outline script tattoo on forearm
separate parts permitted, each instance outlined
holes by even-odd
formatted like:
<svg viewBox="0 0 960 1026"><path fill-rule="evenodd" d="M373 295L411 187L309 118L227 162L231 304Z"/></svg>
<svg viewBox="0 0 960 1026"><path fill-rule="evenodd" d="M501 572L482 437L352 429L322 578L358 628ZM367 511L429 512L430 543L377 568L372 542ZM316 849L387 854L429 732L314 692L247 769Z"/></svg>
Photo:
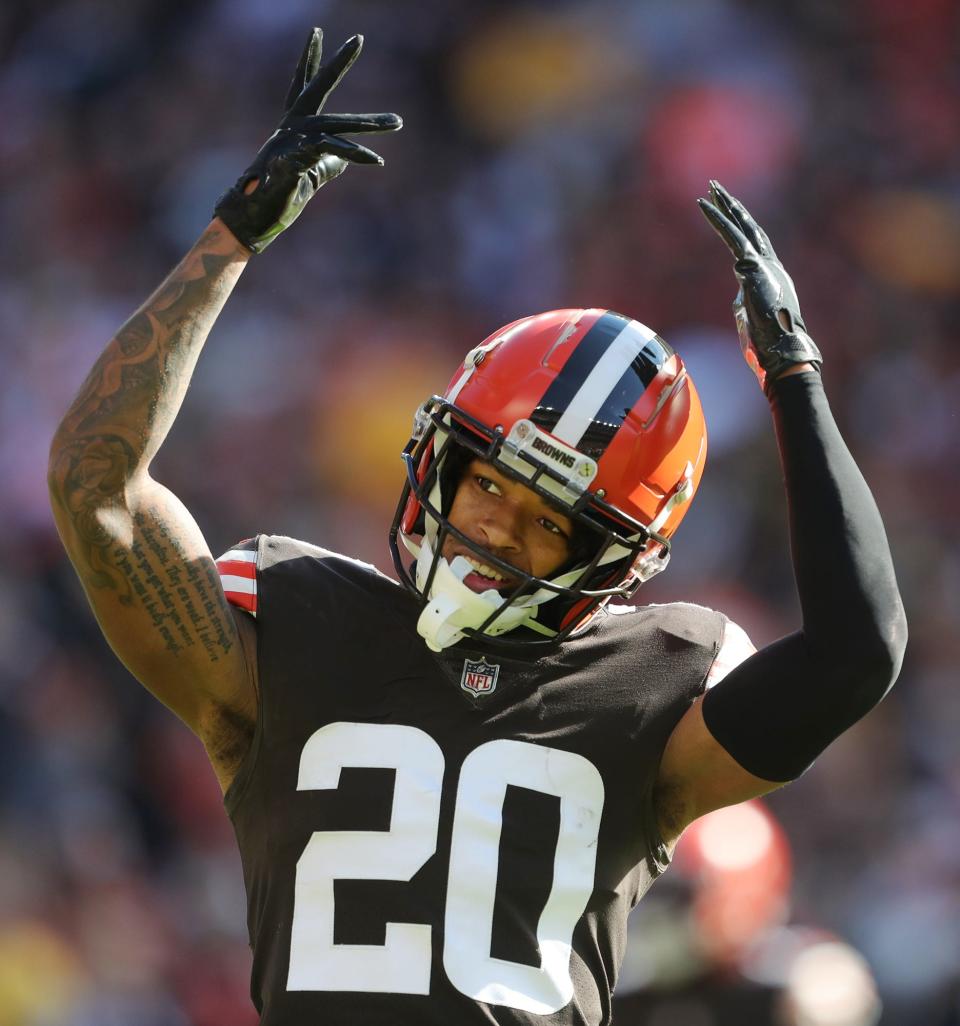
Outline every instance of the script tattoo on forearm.
<svg viewBox="0 0 960 1026"><path fill-rule="evenodd" d="M212 324L238 277L235 242L215 224L140 310L120 330L93 367L58 431L53 468L54 498L67 518L73 535L73 559L88 588L115 590L124 605L141 604L167 649L174 653L199 644L213 661L232 645L224 626L228 613L212 560L188 559L176 535L177 511L161 509L135 515L131 533L129 519L123 521L126 484L154 457L182 404L196 360ZM118 511L117 525L111 524L111 510Z"/></svg>

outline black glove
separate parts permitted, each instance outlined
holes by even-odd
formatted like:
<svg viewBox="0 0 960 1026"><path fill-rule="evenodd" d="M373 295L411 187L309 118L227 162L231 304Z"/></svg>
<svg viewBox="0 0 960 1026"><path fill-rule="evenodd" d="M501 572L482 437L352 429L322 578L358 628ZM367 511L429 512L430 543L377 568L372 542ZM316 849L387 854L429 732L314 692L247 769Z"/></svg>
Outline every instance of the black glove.
<svg viewBox="0 0 960 1026"><path fill-rule="evenodd" d="M258 254L295 220L318 189L344 171L348 163L384 164L377 153L342 137L342 133L383 132L402 128L402 119L396 114L319 114L327 98L359 55L364 40L358 34L348 39L326 66L320 66L322 31L314 27L301 56L285 104L285 116L238 181L218 201L214 211L242 244ZM256 179L258 185L248 193L244 189Z"/></svg>
<svg viewBox="0 0 960 1026"><path fill-rule="evenodd" d="M793 282L778 258L765 232L754 220L744 206L715 181L710 181L710 200L699 198L698 203L704 214L736 258L734 268L740 287L733 304L741 347L745 357L766 393L771 382L791 366L809 362L819 370L823 359L819 349L806 331Z"/></svg>

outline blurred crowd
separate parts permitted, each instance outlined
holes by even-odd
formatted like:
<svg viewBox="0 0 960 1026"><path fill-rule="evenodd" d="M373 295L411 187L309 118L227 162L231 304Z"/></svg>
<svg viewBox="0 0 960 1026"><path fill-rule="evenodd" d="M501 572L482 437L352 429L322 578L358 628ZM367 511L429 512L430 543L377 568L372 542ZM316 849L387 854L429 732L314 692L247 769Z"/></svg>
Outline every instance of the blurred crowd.
<svg viewBox="0 0 960 1026"><path fill-rule="evenodd" d="M729 306L735 288L728 255L694 204L714 177L741 198L767 229L796 282L807 324L825 354L825 384L842 428L880 504L894 552L912 635L898 687L798 782L758 806L782 856L764 899L728 900L726 918L699 914L712 879L702 859L683 858L635 912L622 990L621 1025L952 1026L960 1022L960 476L960 7L955 0L684 0L478 1L278 0L15 0L0 9L0 838L0 1026L241 1026L252 1023L241 869L216 782L197 740L129 677L102 639L53 528L45 490L47 447L56 424L104 344L207 224L213 204L276 125L292 69L309 26L323 25L329 52L352 32L365 33L365 53L334 95L333 111L400 111L404 131L375 141L387 166L354 168L320 194L299 222L249 268L216 327L155 472L192 510L215 554L259 531L303 537L390 568L385 534L402 475L398 457L418 402L445 387L463 353L505 321L554 307L610 306L653 326L684 356L704 400L711 445L703 487L677 538L670 570L644 589L643 601L693 600L726 611L761 646L798 625L778 464L765 402L740 355ZM803 969L821 983L837 979L839 950L863 1000L814 1012L781 999L766 1012L724 1019L729 994L760 988L785 994ZM828 945L827 962L797 962L810 937Z"/></svg>

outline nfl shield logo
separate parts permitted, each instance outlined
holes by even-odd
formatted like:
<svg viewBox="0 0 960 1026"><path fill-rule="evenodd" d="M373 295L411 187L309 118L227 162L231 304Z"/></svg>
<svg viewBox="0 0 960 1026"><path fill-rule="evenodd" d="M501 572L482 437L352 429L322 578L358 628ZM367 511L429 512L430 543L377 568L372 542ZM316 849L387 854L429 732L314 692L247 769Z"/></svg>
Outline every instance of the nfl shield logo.
<svg viewBox="0 0 960 1026"><path fill-rule="evenodd" d="M495 689L500 668L499 664L489 664L483 658L479 661L472 661L465 658L461 682L461 688L475 695L484 695L492 693Z"/></svg>

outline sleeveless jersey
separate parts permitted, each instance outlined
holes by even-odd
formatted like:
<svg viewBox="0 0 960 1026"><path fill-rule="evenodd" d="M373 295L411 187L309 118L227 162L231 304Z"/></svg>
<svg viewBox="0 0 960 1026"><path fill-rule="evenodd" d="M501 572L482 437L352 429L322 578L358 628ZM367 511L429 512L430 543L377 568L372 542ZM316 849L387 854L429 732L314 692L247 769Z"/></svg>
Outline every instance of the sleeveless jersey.
<svg viewBox="0 0 960 1026"><path fill-rule="evenodd" d="M264 1026L442 1026L498 1023L513 1026L593 1026L610 1022L611 996L625 948L627 915L669 860L656 828L652 792L664 746L679 718L705 686L723 637L725 617L701 606L673 604L602 613L581 634L534 658L515 645L508 656L464 641L440 654L431 653L415 631L420 605L414 596L370 566L292 539L260 535L218 560L227 597L256 616L260 701L254 743L224 800L240 845L248 904L248 926L253 955L252 996Z"/></svg>

